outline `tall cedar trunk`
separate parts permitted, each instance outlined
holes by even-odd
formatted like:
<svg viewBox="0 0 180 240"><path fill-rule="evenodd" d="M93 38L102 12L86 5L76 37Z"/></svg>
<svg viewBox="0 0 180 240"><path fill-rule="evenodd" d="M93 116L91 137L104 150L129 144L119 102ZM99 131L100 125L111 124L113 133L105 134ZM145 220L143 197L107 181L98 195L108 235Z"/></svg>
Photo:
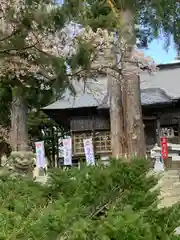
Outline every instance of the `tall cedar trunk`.
<svg viewBox="0 0 180 240"><path fill-rule="evenodd" d="M136 155L136 156L145 157L145 147L144 128L142 118L142 114L140 94L140 80L138 75L132 72L133 67L134 69L133 63L128 63L129 58L131 55L132 49L136 42L134 27L134 13L129 10L125 10L127 11L122 12L123 22L123 27L122 34L128 45L128 50L125 57L127 61L124 65L125 69L128 69L124 73L123 77L123 81L124 87L122 88L123 94L123 103L124 111L125 133L127 144L127 151L128 151L127 155L130 157Z"/></svg>
<svg viewBox="0 0 180 240"><path fill-rule="evenodd" d="M126 109L125 115L124 115L126 122L126 133L128 149L128 156L135 156L144 157L145 155L145 147L144 128L142 118L141 102L140 95L140 78L134 74L130 74L127 76L125 76L125 83L126 89L125 93L126 97L124 105Z"/></svg>
<svg viewBox="0 0 180 240"><path fill-rule="evenodd" d="M110 93L109 91L110 103L110 118L111 136L112 156L112 157L117 158L122 157L123 153L123 147L124 137L123 124L122 119L123 121L122 114L122 108L121 91L121 87L120 82L113 78L114 79L109 79L109 85Z"/></svg>
<svg viewBox="0 0 180 240"><path fill-rule="evenodd" d="M12 90L12 97L11 116L11 142L12 150L15 151L27 151L28 149L28 138L27 119L27 105L25 99L24 101L23 93L23 89L22 89L19 87L14 87Z"/></svg>

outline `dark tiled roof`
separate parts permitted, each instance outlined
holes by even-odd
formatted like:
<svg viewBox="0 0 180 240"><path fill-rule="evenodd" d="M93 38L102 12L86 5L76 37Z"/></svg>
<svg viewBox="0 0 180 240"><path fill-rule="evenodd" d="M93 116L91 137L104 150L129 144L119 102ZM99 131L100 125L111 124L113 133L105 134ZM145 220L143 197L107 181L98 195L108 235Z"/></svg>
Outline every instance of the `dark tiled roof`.
<svg viewBox="0 0 180 240"><path fill-rule="evenodd" d="M157 88L150 88L146 89L142 89L141 92L141 99L142 105L149 105L156 104L167 103L172 101L172 99L163 89Z"/></svg>
<svg viewBox="0 0 180 240"><path fill-rule="evenodd" d="M176 99L180 99L180 64L178 63L179 64L175 63L177 64L172 64L160 65L161 68L160 69L157 73L153 74L152 76L146 73L145 72L141 74L141 89L159 88L160 89L164 90L171 98Z"/></svg>
<svg viewBox="0 0 180 240"><path fill-rule="evenodd" d="M76 93L75 97L67 90L63 96L63 98L44 108L45 109L69 109L74 108L93 107L97 107L100 103L101 105L102 100L107 93L106 80L106 79L102 78L99 82L91 80L87 83L85 88L84 83L80 82L74 81L73 85L75 89Z"/></svg>
<svg viewBox="0 0 180 240"><path fill-rule="evenodd" d="M92 107L105 108L109 108L109 98L107 94L103 95L102 95L98 98L93 95L89 93L82 93L81 95L76 97L76 98L71 97L60 100L59 100L48 106L43 109L49 110L54 109L68 109L75 108ZM141 90L141 99L142 105L149 105L167 103L172 101L171 97L170 97L166 94L164 90L157 88L151 88L149 89L145 89Z"/></svg>
<svg viewBox="0 0 180 240"><path fill-rule="evenodd" d="M157 88L152 88L150 89L145 89L141 90L141 102L143 106L158 104L168 103L172 101L171 97L170 97L166 94L164 90ZM99 105L98 108L101 109L109 108L109 99L106 95L102 102L103 103Z"/></svg>
<svg viewBox="0 0 180 240"><path fill-rule="evenodd" d="M170 64L160 65L160 71L159 71L153 75L150 75L144 72L140 75L141 81L141 101L144 106L156 104L167 103L172 101L175 99L180 99L180 63L176 63L174 64ZM67 90L63 99L59 100L48 106L43 109L49 110L52 109L64 109L79 108L88 107L109 108L109 100L107 94L107 78L103 77L95 81L91 79L89 81L86 85L86 89L84 92L84 85L82 82L78 82L74 81L74 86L77 93L75 98L71 96L71 95Z"/></svg>

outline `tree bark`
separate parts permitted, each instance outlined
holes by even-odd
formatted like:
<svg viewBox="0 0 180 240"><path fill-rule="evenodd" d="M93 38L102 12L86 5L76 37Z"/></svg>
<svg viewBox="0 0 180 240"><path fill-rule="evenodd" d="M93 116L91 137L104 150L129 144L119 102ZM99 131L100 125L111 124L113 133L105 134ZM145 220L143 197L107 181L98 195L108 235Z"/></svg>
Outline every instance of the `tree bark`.
<svg viewBox="0 0 180 240"><path fill-rule="evenodd" d="M23 89L20 87L14 87L12 90L12 97L11 116L11 142L12 150L15 151L27 151L28 149L28 137L27 118L27 105L25 99L24 101Z"/></svg>
<svg viewBox="0 0 180 240"><path fill-rule="evenodd" d="M122 12L123 24L122 32L122 36L127 44L127 51L123 60L125 61L124 65L123 80L123 85L122 90L123 94L122 104L124 108L123 114L125 126L125 133L127 145L128 157L138 156L141 157L145 157L145 146L144 127L142 119L142 112L140 94L140 79L138 75L132 71L136 66L129 61L132 53L132 50L136 42L134 27L134 16L133 11L127 10Z"/></svg>
<svg viewBox="0 0 180 240"><path fill-rule="evenodd" d="M116 79L112 78L114 79L109 79L109 85L110 93L109 91L110 103L110 119L111 135L111 139L112 157L115 158L119 158L123 156L123 150L124 136L122 111L122 100L121 89L120 80L118 83L117 79Z"/></svg>
<svg viewBox="0 0 180 240"><path fill-rule="evenodd" d="M130 74L127 76L125 76L125 87L126 85L125 94L126 96L125 103L123 104L126 110L124 115L126 123L126 134L127 140L126 138L128 149L128 156L131 157L136 156L141 157L145 157L145 142L144 131L144 127L142 119L141 101L140 96L140 81L139 77L133 74L134 75Z"/></svg>

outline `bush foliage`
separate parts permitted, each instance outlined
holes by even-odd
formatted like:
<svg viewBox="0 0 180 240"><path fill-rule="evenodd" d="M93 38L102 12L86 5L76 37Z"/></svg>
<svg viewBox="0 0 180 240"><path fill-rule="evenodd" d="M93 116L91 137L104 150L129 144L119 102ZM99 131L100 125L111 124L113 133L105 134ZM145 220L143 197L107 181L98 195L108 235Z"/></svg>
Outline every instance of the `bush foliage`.
<svg viewBox="0 0 180 240"><path fill-rule="evenodd" d="M176 205L170 208L158 209L158 192L150 190L157 184L157 179L151 175L146 176L149 169L147 161L135 159L129 164L120 160L116 161L111 160L111 164L108 166L101 165L92 167L87 167L83 164L80 169L73 168L68 170L55 169L51 171L49 183L45 186L30 181L26 179L13 179L6 177L0 177L0 204L1 208L0 213L0 239L12 240L16 239L25 240L50 240L60 240L64 239L73 240L89 240L93 239L102 240L150 240L161 239L159 240L180 239L173 234L174 230L180 223L180 207Z"/></svg>

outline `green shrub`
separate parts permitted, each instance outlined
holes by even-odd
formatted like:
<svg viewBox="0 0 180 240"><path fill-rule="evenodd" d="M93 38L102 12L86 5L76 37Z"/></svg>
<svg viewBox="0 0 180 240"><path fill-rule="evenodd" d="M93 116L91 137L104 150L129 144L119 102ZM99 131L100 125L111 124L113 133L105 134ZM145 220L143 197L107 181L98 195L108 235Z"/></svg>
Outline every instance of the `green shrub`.
<svg viewBox="0 0 180 240"><path fill-rule="evenodd" d="M25 240L36 240L40 239L47 240L51 239L54 240L62 239L75 240L119 240L152 240L159 239L161 240L178 239L178 237L173 235L173 231L180 223L180 207L177 205L171 208L157 209L157 202L158 191L151 190L156 184L158 179L152 176L147 175L149 169L149 165L148 161L133 159L131 163L126 163L120 160L115 161L111 159L111 163L108 167L102 165L90 167L82 165L80 170L75 168L64 171L60 169L53 169L50 174L51 176L50 180L46 186L31 182L24 178L19 178L15 180L5 177L0 177L0 235L0 239L12 240L16 239Z"/></svg>

